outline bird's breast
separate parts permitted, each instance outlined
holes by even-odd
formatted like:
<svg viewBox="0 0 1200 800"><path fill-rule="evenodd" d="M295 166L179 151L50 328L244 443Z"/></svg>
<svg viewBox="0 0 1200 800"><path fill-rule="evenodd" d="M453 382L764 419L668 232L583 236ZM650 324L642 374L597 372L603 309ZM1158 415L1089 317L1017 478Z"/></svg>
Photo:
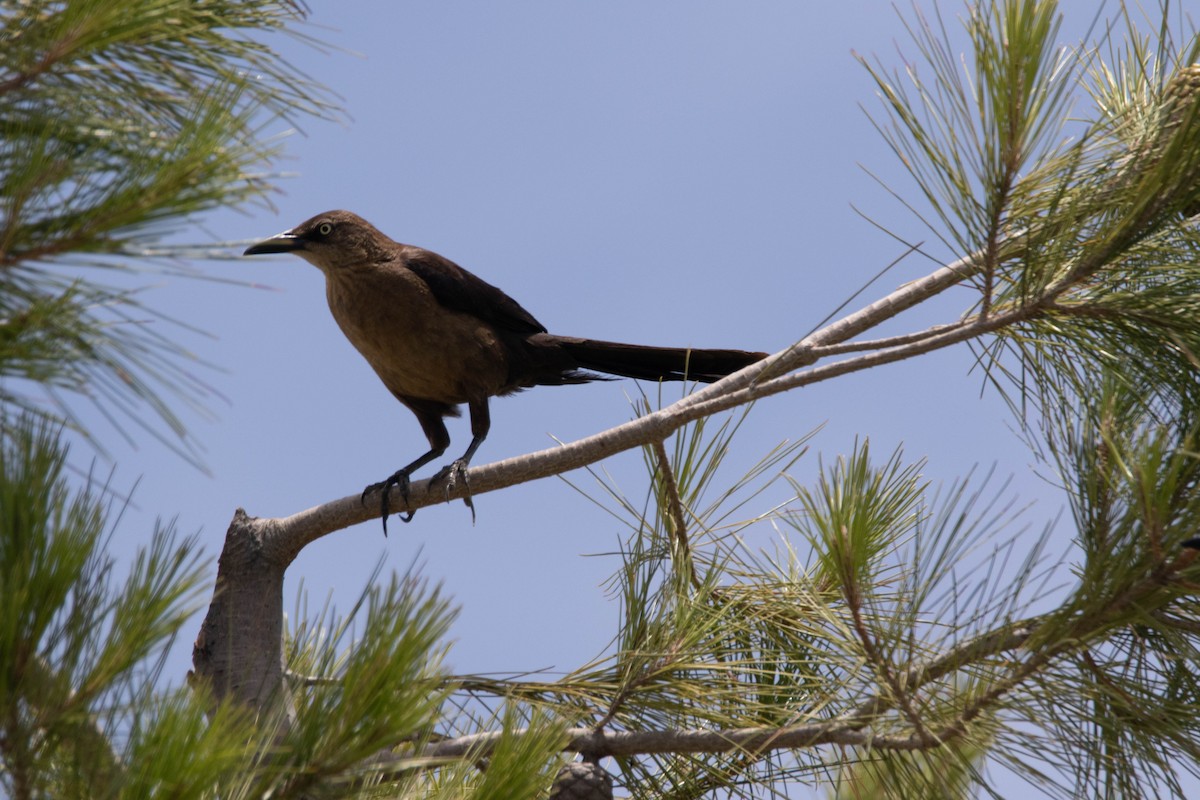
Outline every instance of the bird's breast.
<svg viewBox="0 0 1200 800"><path fill-rule="evenodd" d="M407 270L399 269L382 273L360 273L344 277L327 276L327 299L333 316L339 327L394 395L427 399L450 403L461 403L495 394L507 380L508 368L505 352L491 326L469 314L442 307L421 278Z"/></svg>

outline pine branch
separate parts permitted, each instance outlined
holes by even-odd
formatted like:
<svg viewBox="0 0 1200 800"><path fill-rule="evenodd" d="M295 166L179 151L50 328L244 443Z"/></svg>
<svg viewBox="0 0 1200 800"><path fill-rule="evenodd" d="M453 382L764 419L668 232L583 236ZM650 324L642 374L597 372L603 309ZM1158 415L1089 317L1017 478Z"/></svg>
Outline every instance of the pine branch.
<svg viewBox="0 0 1200 800"><path fill-rule="evenodd" d="M1098 633L1106 633L1108 619L1119 619L1132 607L1144 603L1170 586L1193 589L1181 576L1195 561L1198 553L1189 551L1166 562L1129 590L1104 615L1074 622L1068 636L1059 640L1060 620L1055 612L1005 624L952 647L938 657L911 666L891 681L888 693L873 695L852 710L827 721L780 727L704 730L617 731L590 729L570 729L564 750L596 757L648 755L658 753L718 753L746 750L761 755L780 749L810 748L826 744L867 747L882 750L908 751L937 748L966 734L972 721L1046 665L1070 652L1085 650ZM997 657L1029 647L1039 638L1039 631L1053 631L1058 644L1032 651L1032 659L1018 660L992 688L963 709L954 720L930 732L915 720L909 733L879 733L869 727L906 696L957 672L988 663ZM484 758L501 733L483 733L446 739L426 746L419 753L396 755L396 759ZM915 712L911 708L905 713L911 718Z"/></svg>
<svg viewBox="0 0 1200 800"><path fill-rule="evenodd" d="M265 31L288 32L303 19L303 6L290 0L261 3L244 0L148 0L136 3L5 3L0 14L0 136L6 144L0 151L0 418L10 420L16 412L36 413L55 422L79 425L75 404L93 404L123 438L144 431L198 464L195 443L189 439L177 403L201 412L214 391L194 375L195 356L172 337L146 324L149 318L174 322L146 307L136 292L107 285L97 271L132 271L130 257L153 269L152 244L206 211L265 200L272 179L266 167L279 152L280 142L260 135L264 114L293 117L298 109L317 116L333 115L325 91L288 66L258 35ZM44 356L46 342L59 342L51 359ZM48 390L40 394L25 387L24 378Z"/></svg>

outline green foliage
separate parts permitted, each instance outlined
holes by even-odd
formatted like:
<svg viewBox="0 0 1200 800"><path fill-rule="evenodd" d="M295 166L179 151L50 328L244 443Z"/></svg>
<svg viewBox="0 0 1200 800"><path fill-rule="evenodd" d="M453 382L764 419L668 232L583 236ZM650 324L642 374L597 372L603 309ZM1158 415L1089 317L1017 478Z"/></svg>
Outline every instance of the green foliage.
<svg viewBox="0 0 1200 800"><path fill-rule="evenodd" d="M1010 318L980 357L993 378L1010 377L1020 389L1016 404L1070 405L1091 391L1094 372L1118 367L1147 396L1195 392L1196 315L1200 305L1200 242L1192 218L1200 209L1200 85L1197 75L1200 43L1193 30L1172 26L1167 5L1151 33L1126 10L1111 25L1098 25L1100 40L1066 48L1057 42L1061 15L1056 1L1007 0L971 7L964 24L974 57L970 80L957 63L957 39L941 19L918 18L908 27L916 47L932 68L931 77L912 69L902 75L869 66L884 101L886 120L877 125L913 177L931 211L910 205L954 255L975 253L978 314Z"/></svg>
<svg viewBox="0 0 1200 800"><path fill-rule="evenodd" d="M190 454L176 403L199 407L210 391L188 368L192 355L176 341L181 328L157 333L146 321L164 319L143 304L133 289L99 279L96 269L132 273L133 261L165 268L175 249L153 246L197 213L263 198L270 185L265 168L280 146L260 135L261 114L331 113L322 90L296 74L260 38L261 31L284 30L299 20L302 8L286 0L271 2L164 0L130 3L84 0L24 2L0 2L0 191L0 418L26 411L79 426L72 402L94 402L124 435L130 423Z"/></svg>
<svg viewBox="0 0 1200 800"><path fill-rule="evenodd" d="M121 786L123 772L111 737L127 698L143 696L147 679L153 680L155 659L196 609L205 585L203 572L193 539L179 541L169 526L155 531L149 545L140 549L128 578L116 586L113 561L104 554L111 503L106 487L89 486L71 493L64 475L65 453L56 446L57 431L20 419L0 436L0 596L5 600L0 619L0 735L3 766L0 776L8 796L105 796Z"/></svg>
<svg viewBox="0 0 1200 800"><path fill-rule="evenodd" d="M303 688L297 696L297 720L280 746L289 754L279 766L288 793L304 790L308 785L354 773L364 760L400 742L421 740L434 725L449 690L440 685L438 664L443 639L453 618L446 602L414 581L398 581L394 576L387 588L369 587L359 604L365 606L364 637L355 642L345 641L350 632L349 621L302 629L293 649L299 656L292 663L307 665L316 675L329 678ZM311 634L328 631L317 640Z"/></svg>
<svg viewBox="0 0 1200 800"><path fill-rule="evenodd" d="M1179 544L1194 537L1200 523L1199 407L1192 405L1152 411L1115 376L1104 376L1088 406L1059 416L1049 441L1062 475L1075 480L1067 486L1082 558L1076 569L1078 583L1036 634L1041 650L1071 650L1064 664L1038 677L1039 717L1085 786L1094 787L1095 793L1149 791L1180 795L1176 771L1180 763L1193 763L1200 726L1194 712L1200 689L1194 665L1199 653L1195 626L1198 586L1191 556L1180 556Z"/></svg>
<svg viewBox="0 0 1200 800"><path fill-rule="evenodd" d="M865 442L803 482L789 476L794 500L747 520L732 523L725 512L738 498L705 507L703 484L739 486L744 493L762 497L781 473L752 467L753 479L722 480L716 466L729 451L737 425L727 422L711 437L700 424L677 433L667 465L648 449L653 501L646 514L605 480L601 489L630 527L613 590L623 601L623 622L612 653L556 682L464 681L473 692L502 694L586 728L661 732L762 730L767 740L803 730L808 742L841 744L841 749L737 747L692 753L685 747L618 760L625 787L636 797L698 798L719 790L734 798L796 792L796 783L828 783L838 797L976 797L995 790L986 765L1001 764L1051 796L1134 794L1152 789L1178 797L1200 741L1195 670L1198 569L1179 543L1195 535L1200 498L1194 407L1165 409L1151 416L1118 375L1107 375L1091 408L1061 408L1045 424L1059 479L1068 483L1077 535L1075 582L1064 588L1062 563L1046 556L1052 521L1038 533L1007 532L1027 514L984 484L931 494L920 463L906 464L898 452L877 463ZM779 533L774 553L760 547L764 528ZM766 461L797 465L778 449Z"/></svg>
<svg viewBox="0 0 1200 800"><path fill-rule="evenodd" d="M296 639L291 660L330 678L299 687L296 720L282 739L268 720L254 721L247 710L215 705L198 687L162 688L159 671L166 649L198 609L209 579L194 538L180 540L169 526L156 530L122 579L104 549L116 512L106 485L72 491L64 474L66 455L57 444L57 431L27 419L5 430L0 442L0 595L5 601L0 620L0 793L13 798L63 798L144 797L165 793L175 798L365 796L383 779L409 786L413 796L474 797L525 797L549 785L561 742L561 728L547 720L523 720L535 728L519 736L516 723L490 756L494 769L482 775L457 760L439 774L428 773L435 765L413 753L438 727L450 689L438 666L451 613L446 602L415 579L398 580L364 592L365 636L349 642L350 624L332 619L315 629L332 635Z"/></svg>
<svg viewBox="0 0 1200 800"><path fill-rule="evenodd" d="M538 715L523 714L519 706L505 704L497 714L479 714L465 707L453 714L455 681L450 680L439 665L446 648L443 642L455 614L437 592L413 577L393 578L384 589L373 581L347 615L339 618L328 606L315 620L300 614L303 623L291 635L288 660L296 693L297 719L277 745L279 754L249 794L255 796L278 793L291 797L313 792L351 797L366 796L449 798L533 797L551 783L562 742L561 725ZM421 747L442 738L485 730L499 726L502 734L483 760L487 768L481 771L471 759L430 759L420 754ZM363 636L353 637L356 621L362 624Z"/></svg>
<svg viewBox="0 0 1200 800"><path fill-rule="evenodd" d="M836 800L949 800L979 796L980 768L988 750L969 742L956 742L936 750L911 753L876 752L864 754L862 759L844 765L831 796Z"/></svg>
<svg viewBox="0 0 1200 800"><path fill-rule="evenodd" d="M828 473L822 473L815 491L796 485L797 499L803 512L787 517L810 543L817 561L810 569L816 586L844 587L857 597L863 588L888 582L886 577L874 570L892 546L894 532L911 529L918 521L923 484L919 479L920 465L903 465L898 451L882 469L871 466L868 442L856 450L847 458L839 460Z"/></svg>
<svg viewBox="0 0 1200 800"><path fill-rule="evenodd" d="M111 796L134 798L166 794L179 798L235 797L243 794L258 762L257 750L268 746L265 737L253 725L244 711L226 706L214 707L201 695L186 687L164 692L158 686L143 685L138 701L122 711L127 714L130 733L120 758L123 779ZM74 796L89 798L102 796L96 784L84 783ZM67 797L73 795L63 792L52 796ZM117 724L125 724L127 719L119 719Z"/></svg>
<svg viewBox="0 0 1200 800"><path fill-rule="evenodd" d="M1010 0L1006 2L966 5L965 32L974 57L968 74L961 61L962 42L949 30L936 5L932 21L918 14L905 22L913 44L932 73L927 77L914 66L899 74L866 64L883 99L890 122L876 125L916 182L937 220L929 228L956 254L976 252L1009 223L1007 206L1024 193L1019 178L1038 169L1057 143L1072 97L1072 58L1058 49L1055 41L1060 25L1057 3L1028 0Z"/></svg>
<svg viewBox="0 0 1200 800"><path fill-rule="evenodd" d="M519 704L506 702L497 713L464 713L462 719L447 728L447 732L473 734L483 731L496 731L499 737L484 758L446 759L432 768L409 772L395 787L399 794L383 794L388 797L398 796L425 799L473 798L480 800L495 798L533 798L545 796L563 759L560 751L563 745L563 726L547 716L530 712ZM419 764L419 759L408 759L409 764Z"/></svg>

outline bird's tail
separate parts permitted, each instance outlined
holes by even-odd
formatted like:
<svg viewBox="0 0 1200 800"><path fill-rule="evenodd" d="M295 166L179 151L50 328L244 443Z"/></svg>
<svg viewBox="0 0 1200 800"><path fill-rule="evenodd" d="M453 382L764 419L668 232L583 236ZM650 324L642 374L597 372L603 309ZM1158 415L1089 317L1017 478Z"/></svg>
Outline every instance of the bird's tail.
<svg viewBox="0 0 1200 800"><path fill-rule="evenodd" d="M648 380L690 380L710 383L718 380L766 357L767 353L725 349L697 349L645 346L570 337L555 337L557 343L577 361L579 367L613 375Z"/></svg>

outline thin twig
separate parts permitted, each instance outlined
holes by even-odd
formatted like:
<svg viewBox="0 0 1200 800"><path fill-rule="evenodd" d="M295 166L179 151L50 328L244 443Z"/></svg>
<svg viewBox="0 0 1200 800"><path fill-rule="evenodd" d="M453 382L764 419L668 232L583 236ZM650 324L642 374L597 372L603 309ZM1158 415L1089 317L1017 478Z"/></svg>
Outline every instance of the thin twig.
<svg viewBox="0 0 1200 800"><path fill-rule="evenodd" d="M284 676L286 679L294 684L307 687L318 686L336 686L342 683L342 679L301 674L289 669L285 669Z"/></svg>
<svg viewBox="0 0 1200 800"><path fill-rule="evenodd" d="M852 617L853 628L863 647L865 655L874 668L876 674L889 688L894 702L913 726L916 735L931 742L935 740L911 702L910 687L898 678L891 665L881 653L862 616L862 595L858 588L858 583L852 569L848 569L844 578L845 598Z"/></svg>

